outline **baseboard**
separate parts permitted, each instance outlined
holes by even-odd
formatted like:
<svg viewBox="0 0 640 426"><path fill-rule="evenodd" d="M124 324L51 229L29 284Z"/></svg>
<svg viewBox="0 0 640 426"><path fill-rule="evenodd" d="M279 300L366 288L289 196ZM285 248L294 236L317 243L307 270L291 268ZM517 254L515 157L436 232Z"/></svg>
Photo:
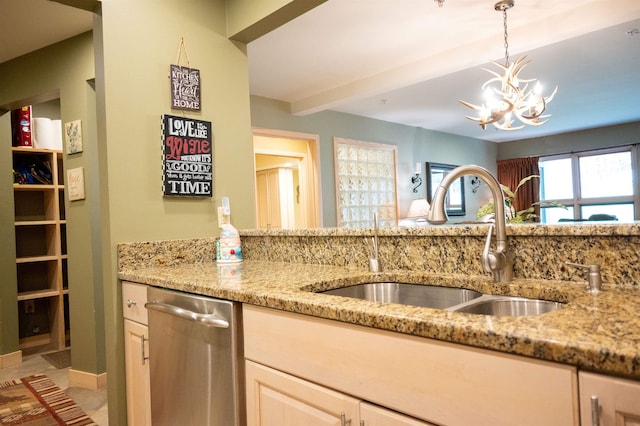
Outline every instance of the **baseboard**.
<svg viewBox="0 0 640 426"><path fill-rule="evenodd" d="M19 350L14 352L0 355L0 369L23 364L22 363L22 352L23 351Z"/></svg>
<svg viewBox="0 0 640 426"><path fill-rule="evenodd" d="M107 384L107 373L95 374L77 370L69 369L68 376L69 382L69 386L76 386L89 389L96 390L106 388Z"/></svg>

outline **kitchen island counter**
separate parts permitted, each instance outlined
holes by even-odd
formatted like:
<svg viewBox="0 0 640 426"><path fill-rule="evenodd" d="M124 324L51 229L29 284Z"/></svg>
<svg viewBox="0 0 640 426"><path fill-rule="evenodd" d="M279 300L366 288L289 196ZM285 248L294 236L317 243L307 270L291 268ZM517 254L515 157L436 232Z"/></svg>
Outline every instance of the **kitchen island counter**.
<svg viewBox="0 0 640 426"><path fill-rule="evenodd" d="M518 279L506 284L494 283L488 275L452 274L439 274L402 270L388 270L375 275L356 267L250 260L241 263L219 265L214 262L196 261L187 257L177 260L169 256L163 261L155 261L148 267L139 262L121 262L118 279L220 298L369 327L456 343L572 365L588 370L640 380L640 290L635 286L613 286L605 283L603 293L589 294L583 284L569 281ZM384 282L388 281L438 285L469 288L485 293L545 299L567 303L562 309L536 316L502 317L468 314L397 304L386 304L315 293L323 290L366 282ZM191 245L189 253L198 253L211 243L206 240L201 247ZM121 249L122 255L136 248L135 244Z"/></svg>

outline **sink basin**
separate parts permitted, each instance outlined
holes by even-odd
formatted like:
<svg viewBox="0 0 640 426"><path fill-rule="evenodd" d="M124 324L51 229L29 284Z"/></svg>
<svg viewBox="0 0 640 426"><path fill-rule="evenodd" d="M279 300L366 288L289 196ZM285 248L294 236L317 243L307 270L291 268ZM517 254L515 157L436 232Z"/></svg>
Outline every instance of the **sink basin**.
<svg viewBox="0 0 640 426"><path fill-rule="evenodd" d="M494 296L490 296L485 299L471 303L453 310L457 312L464 313L500 316L526 316L539 315L562 308L562 303L542 300L512 297Z"/></svg>
<svg viewBox="0 0 640 426"><path fill-rule="evenodd" d="M321 292L327 294L360 299L383 303L392 303L431 308L444 309L461 304L482 296L482 293L468 289L404 283L390 282L383 282L379 283L365 283Z"/></svg>
<svg viewBox="0 0 640 426"><path fill-rule="evenodd" d="M393 282L381 282L377 283L366 283L319 292L325 294L359 299L381 303L391 303L446 310L460 313L497 316L530 316L539 315L562 308L562 303L543 300L484 294L470 289L421 284L416 284Z"/></svg>

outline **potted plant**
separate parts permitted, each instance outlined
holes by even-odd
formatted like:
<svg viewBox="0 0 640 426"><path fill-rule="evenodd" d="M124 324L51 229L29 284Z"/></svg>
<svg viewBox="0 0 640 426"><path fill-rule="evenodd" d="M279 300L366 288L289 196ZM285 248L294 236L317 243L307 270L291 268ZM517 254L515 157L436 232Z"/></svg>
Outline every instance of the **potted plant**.
<svg viewBox="0 0 640 426"><path fill-rule="evenodd" d="M531 179L541 177L538 175L531 175L521 179L514 191L505 185L500 184L504 195L505 205L505 211L508 223L519 223L532 222L538 217L535 213L535 206L547 207L551 206L565 208L567 207L555 201L542 201L536 202L524 210L517 211L515 207L515 202L518 190ZM477 212L476 217L480 220L486 221L487 219L492 218L495 211L492 200L479 208Z"/></svg>

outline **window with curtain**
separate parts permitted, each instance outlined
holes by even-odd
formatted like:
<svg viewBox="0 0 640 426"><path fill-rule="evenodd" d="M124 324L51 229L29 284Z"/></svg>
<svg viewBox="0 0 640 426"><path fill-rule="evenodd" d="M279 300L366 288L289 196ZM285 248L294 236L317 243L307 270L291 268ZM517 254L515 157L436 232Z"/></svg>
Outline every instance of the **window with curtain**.
<svg viewBox="0 0 640 426"><path fill-rule="evenodd" d="M511 191L515 191L522 179L534 175L540 175L538 164L538 157L529 157L527 158L521 158L505 160L501 160L497 162L497 178L500 183L508 187ZM535 203L539 202L539 185L540 179L534 178L525 183L518 189L514 205L516 211L521 211L529 208ZM540 209L538 205L535 205L534 215L533 221L539 221L540 217Z"/></svg>

